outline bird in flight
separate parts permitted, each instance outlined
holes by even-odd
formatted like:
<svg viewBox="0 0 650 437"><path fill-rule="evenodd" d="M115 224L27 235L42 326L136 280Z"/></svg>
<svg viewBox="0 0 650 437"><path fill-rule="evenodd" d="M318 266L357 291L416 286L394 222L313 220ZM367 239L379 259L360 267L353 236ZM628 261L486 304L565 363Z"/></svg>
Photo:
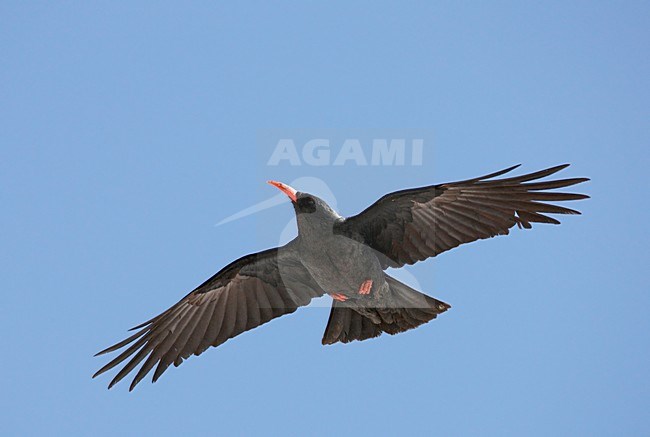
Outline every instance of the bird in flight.
<svg viewBox="0 0 650 437"><path fill-rule="evenodd" d="M530 229L533 223L561 223L547 214L581 214L577 211L548 202L586 199L588 195L551 191L590 180L585 177L539 181L566 168L567 164L519 176L498 179L518 166L468 180L397 191L384 196L362 212L344 219L316 195L302 192L280 182L268 181L289 197L296 215L298 236L283 246L244 256L228 265L161 314L133 328L136 332L124 340L98 353L100 355L125 348L121 353L96 372L93 378L122 363L127 362L109 384L109 389L142 363L129 387L131 391L155 366L154 383L170 365L178 366L192 354L199 355L211 346L217 346L238 335L309 304L310 300L328 293L334 299L322 344L345 343L377 337L383 333L394 334L410 330L430 321L449 309L450 305L413 289L385 273L388 267L395 268L427 259L465 243L508 234L511 227Z"/></svg>

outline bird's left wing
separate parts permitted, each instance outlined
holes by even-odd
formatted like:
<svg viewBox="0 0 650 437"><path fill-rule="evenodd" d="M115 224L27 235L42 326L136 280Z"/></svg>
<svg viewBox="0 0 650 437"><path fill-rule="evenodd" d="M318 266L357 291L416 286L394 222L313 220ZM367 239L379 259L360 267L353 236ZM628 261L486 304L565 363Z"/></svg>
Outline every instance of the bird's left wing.
<svg viewBox="0 0 650 437"><path fill-rule="evenodd" d="M131 385L130 390L156 365L153 382L173 363L176 367L192 354L199 355L211 346L217 346L229 339L280 316L294 312L298 307L306 305L315 297L322 296L324 292L315 282L298 258L293 242L284 246L245 256L233 262L191 292L176 304L156 317L134 328L138 330L134 335L98 353L99 355L127 347L123 352L95 373L94 378L130 358L110 383L109 388L118 382L144 360Z"/></svg>
<svg viewBox="0 0 650 437"><path fill-rule="evenodd" d="M394 192L386 195L358 215L345 219L336 225L335 232L362 242L377 251L383 267L397 267L423 260L468 242L508 234L510 228L516 225L529 229L533 222L560 224L557 220L544 214L579 214L578 211L546 202L585 199L587 195L549 191L553 189L571 186L589 180L585 178L578 178L543 181L537 181L569 166L565 164L525 175L501 179L493 179L514 169L518 166L473 179Z"/></svg>

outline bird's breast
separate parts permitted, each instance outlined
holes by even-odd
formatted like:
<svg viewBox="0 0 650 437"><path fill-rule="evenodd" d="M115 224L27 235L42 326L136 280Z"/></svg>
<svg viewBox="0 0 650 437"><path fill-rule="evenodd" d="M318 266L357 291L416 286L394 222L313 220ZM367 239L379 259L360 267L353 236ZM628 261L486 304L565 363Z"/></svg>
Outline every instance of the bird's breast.
<svg viewBox="0 0 650 437"><path fill-rule="evenodd" d="M307 246L300 252L303 263L314 279L326 292L331 293L355 294L363 282L370 279L374 282L383 282L383 271L379 262L372 249L356 241L337 235L331 235Z"/></svg>

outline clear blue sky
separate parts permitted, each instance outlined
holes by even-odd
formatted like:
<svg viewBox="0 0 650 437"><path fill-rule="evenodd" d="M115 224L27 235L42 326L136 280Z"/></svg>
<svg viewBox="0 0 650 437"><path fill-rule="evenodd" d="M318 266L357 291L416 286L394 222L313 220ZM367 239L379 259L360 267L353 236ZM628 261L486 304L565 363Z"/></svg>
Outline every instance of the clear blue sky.
<svg viewBox="0 0 650 437"><path fill-rule="evenodd" d="M147 2L3 2L0 6L0 231L3 341L0 425L1 434L142 435L215 434L404 435L648 435L650 386L647 193L650 133L650 7L647 2L606 2L463 2L273 2L189 3ZM275 245L293 213L288 203L228 224L215 226L222 218L276 194L266 179L319 178L332 190L341 214L356 213L387 191L472 177L521 162L528 171L565 162L574 164L563 174L593 178L579 188L593 198L573 205L585 215L565 218L561 226L546 226L468 245L408 269L424 291L454 306L439 319L406 334L342 346L322 347L320 341L329 312L321 307L309 308L275 321L169 370L154 386L147 379L131 394L124 383L107 392L108 377L89 378L106 360L91 355L126 335L126 329L160 312L235 257ZM409 128L428 131L422 166L266 166L272 150L267 132L371 132L382 128L404 133Z"/></svg>

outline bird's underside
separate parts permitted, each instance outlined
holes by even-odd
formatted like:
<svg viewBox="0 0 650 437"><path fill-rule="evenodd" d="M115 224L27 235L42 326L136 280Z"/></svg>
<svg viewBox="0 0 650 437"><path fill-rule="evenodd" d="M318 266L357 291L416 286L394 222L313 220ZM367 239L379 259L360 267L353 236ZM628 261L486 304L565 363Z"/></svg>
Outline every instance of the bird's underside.
<svg viewBox="0 0 650 437"><path fill-rule="evenodd" d="M125 362L109 385L111 387L141 364L131 384L130 390L155 367L153 378L154 383L171 364L178 366L191 355L199 355L210 346L218 346L229 339L306 305L315 297L330 294L334 300L322 343L328 344L373 338L384 332L394 334L414 328L431 320L451 306L411 288L386 274L383 270L413 264L465 243L508 233L511 227L531 228L533 223L560 223L546 214L578 214L580 212L548 202L585 199L586 195L551 191L584 182L587 178L575 178L538 181L567 167L562 165L533 173L509 178L495 179L517 167L468 180L394 192L383 197L358 215L343 219L321 200L311 194L301 193L284 184L271 182L289 196L296 212L299 231L297 238L284 246L245 256L231 263L161 314L136 327L132 336L98 353L99 355L123 349L121 353L99 370L93 378ZM332 236L343 242L346 264L338 264L322 257ZM357 245L368 250L356 250Z"/></svg>

